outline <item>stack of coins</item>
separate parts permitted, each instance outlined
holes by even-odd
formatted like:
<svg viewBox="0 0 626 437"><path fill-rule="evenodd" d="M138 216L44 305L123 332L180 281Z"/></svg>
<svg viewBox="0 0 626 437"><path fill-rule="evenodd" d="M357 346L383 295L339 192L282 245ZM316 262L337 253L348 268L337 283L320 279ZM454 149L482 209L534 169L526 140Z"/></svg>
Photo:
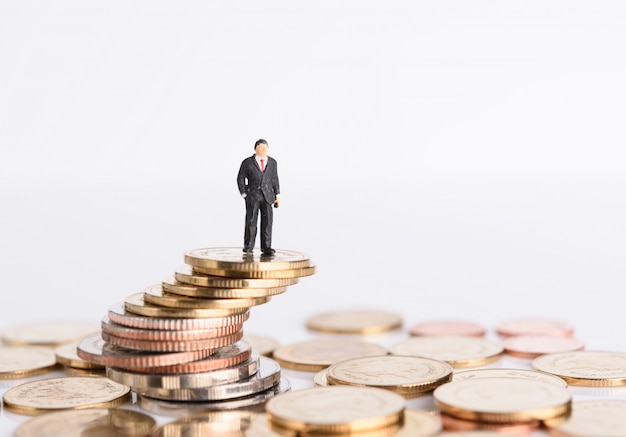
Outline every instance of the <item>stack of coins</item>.
<svg viewBox="0 0 626 437"><path fill-rule="evenodd" d="M202 408L208 410L228 409L261 403L278 393L289 390L291 384L281 374L280 365L271 358L259 355L243 337L243 324L249 317L251 307L269 302L272 296L285 292L287 286L296 284L300 277L313 275L316 269L305 254L278 249L271 258L260 254L243 254L239 248L204 248L185 252L185 266L177 269L174 275L163 280L161 284L148 286L143 292L128 296L123 303L114 304L101 322L101 332L86 337L78 344L77 355L88 362L106 367L106 376L119 383L125 384L142 397L139 405L161 414L166 410L175 412L178 408L164 403L180 401L202 403Z"/></svg>

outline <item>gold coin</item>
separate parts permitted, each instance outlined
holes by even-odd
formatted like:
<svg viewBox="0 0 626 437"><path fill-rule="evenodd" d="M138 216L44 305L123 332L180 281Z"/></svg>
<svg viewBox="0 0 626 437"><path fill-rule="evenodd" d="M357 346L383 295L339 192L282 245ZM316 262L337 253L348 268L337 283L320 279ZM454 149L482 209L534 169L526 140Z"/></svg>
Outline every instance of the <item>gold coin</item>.
<svg viewBox="0 0 626 437"><path fill-rule="evenodd" d="M144 301L154 305L172 308L209 309L235 309L248 308L266 303L270 301L271 297L269 296L241 299L233 298L223 299L188 297L168 293L163 291L161 285L154 285L144 289Z"/></svg>
<svg viewBox="0 0 626 437"><path fill-rule="evenodd" d="M286 368L305 371L316 372L321 370L336 362L346 359L367 356L375 356L382 355L387 353L387 349L380 345L354 340L328 339L318 339L281 346L274 349L273 358Z"/></svg>
<svg viewBox="0 0 626 437"><path fill-rule="evenodd" d="M23 423L15 430L14 437L56 437L61 436L68 437L107 436L148 437L156 425L155 419L143 413L117 408L113 409L105 408L89 408L78 410L68 410L53 412L38 416Z"/></svg>
<svg viewBox="0 0 626 437"><path fill-rule="evenodd" d="M297 278L314 275L316 271L316 265L312 265L307 267L285 270L246 271L241 271L224 269L201 267L193 267L193 273L223 277L233 278L266 279L289 278Z"/></svg>
<svg viewBox="0 0 626 437"><path fill-rule="evenodd" d="M15 379L33 376L55 370L57 362L54 352L50 349L45 347L29 346L11 346L7 347L0 347L0 380L5 379Z"/></svg>
<svg viewBox="0 0 626 437"><path fill-rule="evenodd" d="M197 274L193 273L191 266L186 265L177 269L174 276L177 281L186 284L204 287L229 288L237 289L246 288L272 288L288 286L298 283L299 279L295 278L258 279L251 279L229 278L216 276Z"/></svg>
<svg viewBox="0 0 626 437"><path fill-rule="evenodd" d="M292 391L270 399L266 405L268 420L272 426L302 433L345 433L370 431L387 427L401 423L405 406L405 401L403 397L387 390L368 387L328 386Z"/></svg>
<svg viewBox="0 0 626 437"><path fill-rule="evenodd" d="M626 353L602 351L574 351L545 355L535 358L532 362L532 367L537 370L555 375L565 380L568 384L576 386L607 387L622 386L626 385Z"/></svg>
<svg viewBox="0 0 626 437"><path fill-rule="evenodd" d="M255 252L253 256L243 254L241 248L234 248L208 248L196 249L185 252L185 262L191 266L242 271L261 271L284 270L303 268L308 267L310 262L308 255L299 252L277 249L274 255L270 257L266 256L262 256L260 252Z"/></svg>
<svg viewBox="0 0 626 437"><path fill-rule="evenodd" d="M438 435L442 429L442 425L441 421L438 417L434 417L430 414L426 412L417 410L405 409L404 414L404 422L402 426L392 437L428 437Z"/></svg>
<svg viewBox="0 0 626 437"><path fill-rule="evenodd" d="M524 358L535 358L541 355L564 352L570 352L584 349L584 343L573 337L562 337L538 335L521 335L506 338L503 343L506 353L513 356Z"/></svg>
<svg viewBox="0 0 626 437"><path fill-rule="evenodd" d="M233 437L245 437L244 431L249 425L254 417L257 413L247 410L236 410L232 411L223 411L207 412L186 417L167 423L159 427L150 437L173 437L210 436Z"/></svg>
<svg viewBox="0 0 626 437"><path fill-rule="evenodd" d="M327 379L330 384L340 384L356 386L366 386L387 389L402 395L407 398L416 397L433 390L439 386L451 380L453 368L447 363L437 360L423 357L392 355L371 357L362 357L345 360L335 363L328 368Z"/></svg>
<svg viewBox="0 0 626 437"><path fill-rule="evenodd" d="M485 333L485 328L481 325L473 322L447 320L433 321L419 323L412 326L409 333L414 336L445 335L457 335L468 336L483 337Z"/></svg>
<svg viewBox="0 0 626 437"><path fill-rule="evenodd" d="M566 387L559 386L551 382L505 377L501 378L486 378L455 381L439 386L433 393L435 403L443 412L455 418L493 423L507 423L530 422L538 420L545 420L566 414L570 411L571 401L571 395Z"/></svg>
<svg viewBox="0 0 626 437"><path fill-rule="evenodd" d="M206 298L252 298L257 297L272 296L284 293L287 287L261 288L225 288L205 287L197 286L181 283L171 276L162 281L161 285L164 290L170 293L191 297Z"/></svg>
<svg viewBox="0 0 626 437"><path fill-rule="evenodd" d="M504 434L509 435L527 435L541 427L542 422L538 420L528 421L530 422L506 423L493 423L462 419L451 416L441 412L440 416L444 428L448 430L465 431L472 430L491 431L496 432L499 437Z"/></svg>
<svg viewBox="0 0 626 437"><path fill-rule="evenodd" d="M259 335L249 334L245 333L243 339L251 344L253 350L257 351L261 355L271 357L273 352L275 348L279 346L279 342L275 339L271 337Z"/></svg>
<svg viewBox="0 0 626 437"><path fill-rule="evenodd" d="M250 310L248 308L220 309L204 309L182 308L171 308L158 306L145 302L143 293L137 293L129 296L125 300L125 310L137 314L148 317L177 318L222 318L242 314Z"/></svg>
<svg viewBox="0 0 626 437"><path fill-rule="evenodd" d="M77 377L72 376L39 380L25 383L14 387L6 391L3 396L4 404L7 408L19 414L34 415L59 410L104 407L115 407L127 402L131 399L130 387L114 382L107 378L91 376Z"/></svg>
<svg viewBox="0 0 626 437"><path fill-rule="evenodd" d="M66 343L79 341L83 337L99 330L99 326L91 322L73 321L54 321L50 322L36 323L18 326L5 331L2 336L2 340L6 345L19 346L27 345L56 346Z"/></svg>
<svg viewBox="0 0 626 437"><path fill-rule="evenodd" d="M560 424L554 427L550 426L551 433L558 436L567 437L590 437L594 436L611 437L624 437L626 428L626 400L588 400L586 401L577 401L573 402L571 415L564 421Z"/></svg>
<svg viewBox="0 0 626 437"><path fill-rule="evenodd" d="M352 334L376 334L401 328L403 322L401 316L397 314L389 312L376 310L355 310L353 311L339 311L324 313L313 316L308 319L306 324L307 328L315 331L331 333Z"/></svg>
<svg viewBox="0 0 626 437"><path fill-rule="evenodd" d="M330 385L330 383L327 378L328 368L319 371L315 374L313 379L314 383L315 386L319 386L321 387Z"/></svg>
<svg viewBox="0 0 626 437"><path fill-rule="evenodd" d="M104 370L104 366L87 361L79 357L77 353L77 344L70 343L57 347L54 351L55 356L58 363L64 366L80 369L89 370Z"/></svg>
<svg viewBox="0 0 626 437"><path fill-rule="evenodd" d="M397 343L390 348L390 353L397 355L409 355L427 357L446 362L455 368L474 367L482 366L498 360L503 353L503 346L490 340L476 337L458 336L425 336L421 337L414 337Z"/></svg>
<svg viewBox="0 0 626 437"><path fill-rule="evenodd" d="M530 380L540 380L553 383L562 387L567 387L567 383L562 379L556 376L547 373L531 370L512 368L494 368L492 369L478 369L455 372L453 375L452 381L486 378L499 378L506 377Z"/></svg>

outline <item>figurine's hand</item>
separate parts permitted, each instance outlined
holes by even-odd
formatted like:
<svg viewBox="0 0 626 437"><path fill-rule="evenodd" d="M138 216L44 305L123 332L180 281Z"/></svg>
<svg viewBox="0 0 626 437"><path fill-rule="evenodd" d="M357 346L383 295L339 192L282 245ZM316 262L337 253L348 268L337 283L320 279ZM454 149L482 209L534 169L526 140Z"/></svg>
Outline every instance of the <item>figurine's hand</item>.
<svg viewBox="0 0 626 437"><path fill-rule="evenodd" d="M274 203L276 208L277 207L280 205L280 198L276 198Z"/></svg>

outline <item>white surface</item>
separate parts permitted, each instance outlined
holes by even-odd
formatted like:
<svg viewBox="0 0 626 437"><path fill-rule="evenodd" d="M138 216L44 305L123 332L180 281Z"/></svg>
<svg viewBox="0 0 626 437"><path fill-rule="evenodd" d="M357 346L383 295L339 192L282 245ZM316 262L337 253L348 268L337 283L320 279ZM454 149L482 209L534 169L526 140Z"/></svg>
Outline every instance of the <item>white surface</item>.
<svg viewBox="0 0 626 437"><path fill-rule="evenodd" d="M626 198L625 145L626 57L626 4L620 1L397 1L235 2L165 1L49 2L0 0L0 263L4 280L0 330L28 322L76 318L99 321L110 305L164 278L182 263L184 250L200 247L242 245L244 207L234 180L241 160L252 153L255 139L266 138L279 165L283 202L275 214L274 247L307 252L318 264L318 273L253 311L247 331L276 336L285 343L308 336L301 326L308 315L332 309L372 307L402 312L407 323L444 318L478 321L493 330L498 323L513 317L542 316L569 320L589 349L625 351L623 305ZM2 414L0 434L9 436L16 423Z"/></svg>

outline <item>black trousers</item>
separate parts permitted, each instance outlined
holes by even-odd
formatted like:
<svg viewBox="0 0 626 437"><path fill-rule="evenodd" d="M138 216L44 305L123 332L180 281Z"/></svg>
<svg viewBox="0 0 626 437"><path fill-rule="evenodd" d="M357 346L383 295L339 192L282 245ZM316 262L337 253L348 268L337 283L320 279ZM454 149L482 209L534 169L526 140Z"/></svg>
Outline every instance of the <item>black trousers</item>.
<svg viewBox="0 0 626 437"><path fill-rule="evenodd" d="M245 197L246 208L246 212L244 236L244 249L253 249L256 237L258 216L260 211L260 221L261 231L260 238L262 251L271 248L273 217L273 210L272 205L266 201L261 191L257 190L250 193Z"/></svg>

